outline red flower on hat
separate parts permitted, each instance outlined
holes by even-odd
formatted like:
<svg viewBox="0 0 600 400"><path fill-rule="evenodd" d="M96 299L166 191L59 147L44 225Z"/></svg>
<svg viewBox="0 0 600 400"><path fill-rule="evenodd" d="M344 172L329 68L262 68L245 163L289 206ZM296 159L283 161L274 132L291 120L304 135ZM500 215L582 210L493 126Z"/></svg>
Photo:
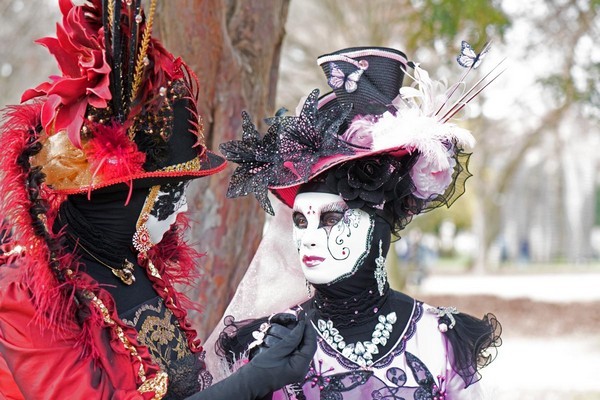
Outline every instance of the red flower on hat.
<svg viewBox="0 0 600 400"><path fill-rule="evenodd" d="M22 95L21 102L45 95L47 99L42 109L41 120L45 130L50 134L64 130L75 147L82 148L80 132L88 105L98 108L106 108L112 97L109 87L109 76L111 69L106 59L103 40L102 25L99 17L95 16L91 7L73 6L70 0L60 0L59 4L63 15L63 25L57 24L57 38L48 37L40 39L36 42L45 46L56 59L63 76L50 76L51 81L43 83L33 89L28 90Z"/></svg>
<svg viewBox="0 0 600 400"><path fill-rule="evenodd" d="M94 176L98 174L106 180L132 175L143 172L143 167L146 157L144 153L139 151L136 144L128 138L126 131L126 127L117 123L109 125L97 124L93 127L92 132L94 137L90 139L86 148L86 152L87 158L90 163Z"/></svg>

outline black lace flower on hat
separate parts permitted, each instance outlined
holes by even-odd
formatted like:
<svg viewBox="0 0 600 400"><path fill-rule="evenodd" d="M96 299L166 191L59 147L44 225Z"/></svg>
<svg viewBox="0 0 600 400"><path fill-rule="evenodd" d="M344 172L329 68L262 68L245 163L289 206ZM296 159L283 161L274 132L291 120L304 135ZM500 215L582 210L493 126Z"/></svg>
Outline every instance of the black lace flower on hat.
<svg viewBox="0 0 600 400"><path fill-rule="evenodd" d="M300 115L296 117L283 117L284 121L279 144L281 154L284 160L291 163L296 173L302 180L306 181L310 174L311 168L320 158L338 154L346 154L350 155L354 153L345 142L339 139L338 132L340 125L344 123L351 110L352 105L338 105L325 112L318 112L318 104L319 90L315 89L309 95L302 108Z"/></svg>
<svg viewBox="0 0 600 400"><path fill-rule="evenodd" d="M242 112L242 125L243 131L242 140L233 140L220 145L220 150L229 161L239 164L231 178L227 193L228 199L253 193L263 209L270 214L275 215L268 197L268 186L276 184L282 180L289 180L294 178L291 172L282 167L283 162L278 151L278 137L282 127L282 117L276 117L269 120L271 124L268 130L262 138L247 113Z"/></svg>
<svg viewBox="0 0 600 400"><path fill-rule="evenodd" d="M415 188L410 175L410 171L418 157L418 153L413 153L399 158L391 156L372 156L348 161L328 171L325 181L331 191L340 195L350 208L371 209L389 222L392 227L393 233L397 233L409 223L413 216L421 212L426 202L413 195Z"/></svg>
<svg viewBox="0 0 600 400"><path fill-rule="evenodd" d="M350 161L342 164L334 171L327 176L326 181L327 185L344 199L350 208L361 208L366 205L373 208L382 208L386 199L384 195L386 191L390 189L390 178L395 170L393 160L389 157L371 157Z"/></svg>

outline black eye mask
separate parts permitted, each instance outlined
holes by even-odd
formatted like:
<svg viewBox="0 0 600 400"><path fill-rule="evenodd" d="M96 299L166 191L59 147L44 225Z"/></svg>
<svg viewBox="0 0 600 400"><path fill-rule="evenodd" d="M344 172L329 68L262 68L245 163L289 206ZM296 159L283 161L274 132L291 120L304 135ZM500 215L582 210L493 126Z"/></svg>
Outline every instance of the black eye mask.
<svg viewBox="0 0 600 400"><path fill-rule="evenodd" d="M160 221L164 221L165 220L186 204L185 190L190 181L180 181L182 182L164 184L160 188L159 194L150 213Z"/></svg>

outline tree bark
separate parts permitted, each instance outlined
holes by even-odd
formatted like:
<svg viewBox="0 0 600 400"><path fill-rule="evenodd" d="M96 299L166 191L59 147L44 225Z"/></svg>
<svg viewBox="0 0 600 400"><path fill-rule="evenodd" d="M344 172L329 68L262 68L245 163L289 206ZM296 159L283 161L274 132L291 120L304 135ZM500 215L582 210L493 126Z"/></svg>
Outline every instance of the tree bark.
<svg viewBox="0 0 600 400"><path fill-rule="evenodd" d="M241 110L247 110L257 123L273 112L281 47L285 32L284 28L289 4L288 0L269 1L253 0L180 0L159 2L156 15L158 36L172 53L183 58L197 75L200 83L199 111L204 120L204 133L207 147L217 152L219 143L241 138ZM191 187L189 197L192 221L192 240L205 255L201 262L203 277L186 293L203 308L203 313L191 313L191 321L204 340L218 322L246 269L260 241L265 216L252 196L226 201L227 184L235 165L229 165L226 171L197 181ZM265 125L259 122L259 129Z"/></svg>

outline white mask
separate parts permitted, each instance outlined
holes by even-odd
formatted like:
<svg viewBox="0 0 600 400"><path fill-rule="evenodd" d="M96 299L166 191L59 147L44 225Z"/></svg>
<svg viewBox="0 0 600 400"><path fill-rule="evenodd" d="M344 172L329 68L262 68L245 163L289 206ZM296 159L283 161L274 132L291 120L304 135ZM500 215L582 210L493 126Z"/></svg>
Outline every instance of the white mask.
<svg viewBox="0 0 600 400"><path fill-rule="evenodd" d="M293 220L294 224L293 233L304 275L309 282L315 284L321 284L334 283L355 273L370 251L374 220L369 214L359 209L349 209L341 196L329 193L313 192L306 192L297 195L294 204Z"/></svg>
<svg viewBox="0 0 600 400"><path fill-rule="evenodd" d="M162 239L164 235L175 221L179 214L187 211L188 209L185 191L188 182L178 182L180 183L161 185L152 209L145 224L149 234L150 239L153 244L159 243Z"/></svg>

